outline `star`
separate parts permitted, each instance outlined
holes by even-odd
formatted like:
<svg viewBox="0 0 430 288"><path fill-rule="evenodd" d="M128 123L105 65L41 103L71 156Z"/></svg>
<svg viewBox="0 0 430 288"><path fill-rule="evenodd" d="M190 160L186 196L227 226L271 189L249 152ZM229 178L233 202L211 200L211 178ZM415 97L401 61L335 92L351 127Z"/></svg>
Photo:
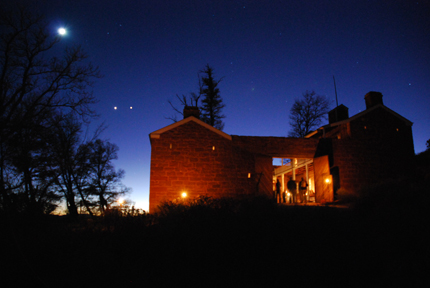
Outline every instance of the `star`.
<svg viewBox="0 0 430 288"><path fill-rule="evenodd" d="M65 28L62 27L58 29L58 33L62 36L66 34L67 32Z"/></svg>

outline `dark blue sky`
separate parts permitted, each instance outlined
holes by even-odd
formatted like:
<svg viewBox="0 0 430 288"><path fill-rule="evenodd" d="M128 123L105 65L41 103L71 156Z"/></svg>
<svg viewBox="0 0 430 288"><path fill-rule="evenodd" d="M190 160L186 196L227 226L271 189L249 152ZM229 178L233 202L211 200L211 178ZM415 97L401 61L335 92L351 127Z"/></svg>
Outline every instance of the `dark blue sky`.
<svg viewBox="0 0 430 288"><path fill-rule="evenodd" d="M120 147L119 158L114 165L127 171L123 183L134 190L129 197L139 207L147 209L149 192L150 144L148 134L173 122L164 118L174 114L166 100L176 101L175 95L197 91L197 73L208 63L214 68L216 78L225 77L219 86L225 105L225 132L229 134L257 136L287 136L289 129L289 111L295 99L308 89L334 100L333 74L336 78L339 103L349 107L350 117L365 109L364 95L370 91L382 92L385 105L413 122L415 153L425 150L425 142L429 139L430 115L430 1L343 1L223 1L196 0L112 1L79 0L69 1L20 1L32 9L46 15L53 33L62 25L69 31L58 47L81 44L89 55L92 63L99 66L104 78L97 81L94 87L94 94L100 101L95 108L102 117L95 124L105 120L109 127L102 136Z"/></svg>

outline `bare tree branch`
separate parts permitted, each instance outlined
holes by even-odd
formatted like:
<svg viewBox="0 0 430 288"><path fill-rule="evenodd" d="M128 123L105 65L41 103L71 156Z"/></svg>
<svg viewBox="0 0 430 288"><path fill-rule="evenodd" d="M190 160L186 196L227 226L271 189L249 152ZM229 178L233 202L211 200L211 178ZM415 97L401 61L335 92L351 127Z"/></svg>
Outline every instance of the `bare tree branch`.
<svg viewBox="0 0 430 288"><path fill-rule="evenodd" d="M312 131L318 128L321 123L323 119L327 119L327 114L330 109L331 102L324 96L316 95L315 91L306 91L303 95L303 99L296 99L290 111L290 125L292 129L289 133L289 137L297 137L302 138Z"/></svg>

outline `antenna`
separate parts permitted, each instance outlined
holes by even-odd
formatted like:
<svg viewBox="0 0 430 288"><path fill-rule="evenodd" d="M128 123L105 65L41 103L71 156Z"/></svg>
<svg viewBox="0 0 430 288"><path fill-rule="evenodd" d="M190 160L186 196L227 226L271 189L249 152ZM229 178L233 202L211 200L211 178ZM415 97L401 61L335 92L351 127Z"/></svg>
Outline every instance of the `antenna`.
<svg viewBox="0 0 430 288"><path fill-rule="evenodd" d="M334 88L335 88L336 104L336 108L334 109L335 111L335 120L337 123L338 119L338 102L337 91L336 87L335 78L333 74Z"/></svg>
<svg viewBox="0 0 430 288"><path fill-rule="evenodd" d="M338 107L338 100L336 87L335 78L333 74L334 86L335 90L336 102L336 107Z"/></svg>

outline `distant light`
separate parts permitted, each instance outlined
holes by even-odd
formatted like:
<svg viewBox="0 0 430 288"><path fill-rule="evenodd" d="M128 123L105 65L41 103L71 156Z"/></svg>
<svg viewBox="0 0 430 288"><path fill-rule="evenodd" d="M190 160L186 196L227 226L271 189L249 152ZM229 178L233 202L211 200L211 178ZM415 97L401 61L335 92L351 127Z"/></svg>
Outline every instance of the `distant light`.
<svg viewBox="0 0 430 288"><path fill-rule="evenodd" d="M248 173L248 178L251 178L251 173Z"/></svg>
<svg viewBox="0 0 430 288"><path fill-rule="evenodd" d="M117 107L115 105L114 110L117 110Z"/></svg>
<svg viewBox="0 0 430 288"><path fill-rule="evenodd" d="M182 198L186 198L187 197L187 193L185 192L184 192L181 194Z"/></svg>
<svg viewBox="0 0 430 288"><path fill-rule="evenodd" d="M132 105L131 107L130 105L130 109L133 109Z"/></svg>
<svg viewBox="0 0 430 288"><path fill-rule="evenodd" d="M58 31L58 33L63 36L64 35L67 33L66 29L62 27L63 28L59 28Z"/></svg>

